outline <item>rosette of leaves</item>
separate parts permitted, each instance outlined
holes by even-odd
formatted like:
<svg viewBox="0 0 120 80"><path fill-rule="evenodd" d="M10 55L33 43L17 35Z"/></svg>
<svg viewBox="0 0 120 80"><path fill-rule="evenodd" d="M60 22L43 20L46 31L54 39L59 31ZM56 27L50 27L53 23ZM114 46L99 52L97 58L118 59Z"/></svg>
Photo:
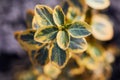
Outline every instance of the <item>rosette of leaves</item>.
<svg viewBox="0 0 120 80"><path fill-rule="evenodd" d="M89 35L90 35L90 31L87 28L90 26L87 23L79 21L80 22L68 23L67 24L66 18L62 9L60 6L56 6L53 11L50 7L42 5L37 5L35 8L35 15L33 19L32 27L36 30L34 37L34 40L41 43L45 44L46 43L50 44L52 46L49 46L50 49L48 55L49 53L49 58L52 63L61 68L63 68L68 60L70 55L69 52L69 50L75 52L81 52L85 51L85 50L87 46L86 40L83 38L85 37Z"/></svg>
<svg viewBox="0 0 120 80"><path fill-rule="evenodd" d="M90 7L94 9L102 10L103 9L107 9L105 8L109 7L110 3L110 0L85 0L86 4Z"/></svg>

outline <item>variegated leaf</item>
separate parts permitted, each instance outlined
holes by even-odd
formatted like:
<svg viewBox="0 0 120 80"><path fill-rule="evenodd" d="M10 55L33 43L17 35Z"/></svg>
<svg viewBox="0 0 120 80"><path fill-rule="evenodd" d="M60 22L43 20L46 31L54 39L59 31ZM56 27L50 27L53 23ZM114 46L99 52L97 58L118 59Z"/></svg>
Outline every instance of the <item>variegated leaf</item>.
<svg viewBox="0 0 120 80"><path fill-rule="evenodd" d="M48 63L48 58L49 58L48 54L48 50L46 45L44 46L37 51L35 56L34 57L35 60L37 64L44 65Z"/></svg>
<svg viewBox="0 0 120 80"><path fill-rule="evenodd" d="M32 21L34 14L32 10L28 10L26 14L26 21L28 29L32 29Z"/></svg>
<svg viewBox="0 0 120 80"><path fill-rule="evenodd" d="M87 53L90 54L90 55L94 60L99 61L103 61L105 56L104 50L101 45L96 44L95 46L95 44L91 45L89 44L88 46Z"/></svg>
<svg viewBox="0 0 120 80"><path fill-rule="evenodd" d="M110 4L110 0L85 0L87 5L89 5L91 8L96 9L103 9L107 8Z"/></svg>
<svg viewBox="0 0 120 80"><path fill-rule="evenodd" d="M55 25L53 18L52 12L53 12L51 8L47 6L43 5L36 5L35 10L35 18L37 22L41 27L44 26L51 26Z"/></svg>
<svg viewBox="0 0 120 80"><path fill-rule="evenodd" d="M75 38L71 37L70 40L69 50L72 52L76 53L80 53L85 51L87 48L87 43L85 39L83 38Z"/></svg>
<svg viewBox="0 0 120 80"><path fill-rule="evenodd" d="M52 64L50 63L49 63L43 67L45 68L43 69L45 74L50 77L54 79L56 79L59 75L61 72L61 70Z"/></svg>
<svg viewBox="0 0 120 80"><path fill-rule="evenodd" d="M34 40L34 35L36 30L27 30L25 31L21 32L23 31L19 32L16 32L15 34L16 38L23 48L27 51L32 50L36 50L40 48L43 44Z"/></svg>
<svg viewBox="0 0 120 80"><path fill-rule="evenodd" d="M39 42L44 43L48 43L54 39L55 39L58 31L58 28L51 26L46 26L48 27L43 27L39 28L35 34L34 39Z"/></svg>
<svg viewBox="0 0 120 80"><path fill-rule="evenodd" d="M68 22L73 22L74 19L78 16L80 16L79 8L71 7L68 8L67 16L66 14Z"/></svg>
<svg viewBox="0 0 120 80"><path fill-rule="evenodd" d="M67 51L63 50L58 46L56 42L51 46L51 47L49 51L50 56L49 54L49 56L52 63L53 64L58 67L61 68L63 68L66 64L69 58L69 53L68 55Z"/></svg>
<svg viewBox="0 0 120 80"><path fill-rule="evenodd" d="M57 43L58 45L61 49L66 50L68 48L70 40L70 37L67 31L63 30L64 31L59 31L57 35Z"/></svg>
<svg viewBox="0 0 120 80"><path fill-rule="evenodd" d="M61 7L60 6L56 6L53 12L53 17L54 21L59 28L64 27L62 25L66 24L65 23L65 16L63 11Z"/></svg>
<svg viewBox="0 0 120 80"><path fill-rule="evenodd" d="M80 9L78 10L82 13L84 13L87 9L87 5L86 5L84 0L67 0L67 2L68 2L70 6L73 6Z"/></svg>
<svg viewBox="0 0 120 80"><path fill-rule="evenodd" d="M76 22L74 23L73 24L69 26L68 31L72 37L79 38L85 37L91 34L90 31L89 32L87 28L89 28L89 25L87 23L83 22Z"/></svg>
<svg viewBox="0 0 120 80"><path fill-rule="evenodd" d="M32 29L36 30L41 27L37 22L35 18L36 17L33 17L32 24Z"/></svg>
<svg viewBox="0 0 120 80"><path fill-rule="evenodd" d="M107 15L101 14L96 14L98 15L94 15L92 19L92 24L91 25L92 29L92 33L95 38L102 41L107 41L112 39L113 37L114 32L113 29L113 24L110 20Z"/></svg>

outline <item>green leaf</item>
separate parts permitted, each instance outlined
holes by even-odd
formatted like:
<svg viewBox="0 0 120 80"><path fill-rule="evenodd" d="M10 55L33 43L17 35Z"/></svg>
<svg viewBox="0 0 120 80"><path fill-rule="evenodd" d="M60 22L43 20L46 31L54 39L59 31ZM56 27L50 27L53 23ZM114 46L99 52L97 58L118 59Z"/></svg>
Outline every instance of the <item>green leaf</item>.
<svg viewBox="0 0 120 80"><path fill-rule="evenodd" d="M61 26L65 24L65 16L63 11L61 7L60 6L56 6L53 12L53 17L54 21L58 27L63 27Z"/></svg>
<svg viewBox="0 0 120 80"><path fill-rule="evenodd" d="M87 48L87 43L85 39L83 38L75 38L71 37L70 40L69 50L72 52L76 53L80 53L85 51Z"/></svg>
<svg viewBox="0 0 120 80"><path fill-rule="evenodd" d="M103 9L107 8L110 4L110 0L85 0L87 5L94 9Z"/></svg>
<svg viewBox="0 0 120 80"><path fill-rule="evenodd" d="M37 51L35 57L34 57L37 64L44 65L48 63L48 58L49 58L48 54L48 50L46 45L44 46Z"/></svg>
<svg viewBox="0 0 120 80"><path fill-rule="evenodd" d="M69 55L67 52L68 51L63 50L58 46L56 42L51 46L51 47L49 51L51 52L49 52L50 56L49 56L52 63L58 67L63 68L66 64L69 58L68 54Z"/></svg>
<svg viewBox="0 0 120 80"><path fill-rule="evenodd" d="M89 32L87 28L89 28L89 25L87 23L83 22L76 22L71 25L69 27L68 31L72 37L79 38L85 37L89 35L90 35L90 30Z"/></svg>
<svg viewBox="0 0 120 80"><path fill-rule="evenodd" d="M42 26L51 26L55 25L53 18L52 13L53 12L51 8L47 6L43 5L36 5L35 10L35 18L39 25Z"/></svg>
<svg viewBox="0 0 120 80"><path fill-rule="evenodd" d="M58 30L56 27L50 26L46 26L48 27L43 27L39 28L35 34L34 39L39 42L44 43L48 43L54 39L55 39L57 34Z"/></svg>
<svg viewBox="0 0 120 80"><path fill-rule="evenodd" d="M64 31L59 31L57 35L57 43L60 48L64 50L66 50L68 48L70 40L70 36L69 36L68 32L63 30Z"/></svg>
<svg viewBox="0 0 120 80"><path fill-rule="evenodd" d="M43 44L34 40L34 35L36 31L37 30L27 30L25 31L21 32L23 31L19 32L16 32L15 35L16 38L23 48L28 51L29 50L35 50L40 48Z"/></svg>

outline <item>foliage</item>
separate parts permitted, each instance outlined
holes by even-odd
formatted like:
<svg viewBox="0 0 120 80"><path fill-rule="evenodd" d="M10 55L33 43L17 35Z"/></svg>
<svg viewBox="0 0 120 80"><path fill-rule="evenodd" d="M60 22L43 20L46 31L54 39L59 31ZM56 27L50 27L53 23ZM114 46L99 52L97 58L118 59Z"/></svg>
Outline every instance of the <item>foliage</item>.
<svg viewBox="0 0 120 80"><path fill-rule="evenodd" d="M108 0L77 0L67 0L62 3L61 7L58 5L53 9L45 5L36 5L34 11L34 15L32 11L28 11L27 14L27 23L28 29L24 31L19 31L15 33L15 37L23 48L25 50L28 52L30 59L33 65L39 67L36 67L32 70L37 69L37 73L33 72L35 76L39 80L60 80L64 79L66 80L70 80L71 77L75 77L75 75L82 75L77 79L88 80L98 80L96 79L105 80L110 76L106 74L110 74L111 68L110 64L114 61L114 56L106 50L103 46L100 41L107 41L112 39L113 35L113 24L110 20L108 16L98 11L106 8L110 5L110 1ZM39 70L39 69L43 71L39 71ZM103 71L107 71L106 73ZM36 80L36 79L32 79L32 80ZM89 77L92 76L91 78Z"/></svg>

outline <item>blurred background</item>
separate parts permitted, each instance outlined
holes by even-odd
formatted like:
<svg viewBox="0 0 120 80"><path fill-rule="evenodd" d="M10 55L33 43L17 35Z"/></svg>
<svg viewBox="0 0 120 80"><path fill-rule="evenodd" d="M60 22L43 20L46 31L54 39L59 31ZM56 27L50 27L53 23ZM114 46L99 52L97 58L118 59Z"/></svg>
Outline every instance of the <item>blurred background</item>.
<svg viewBox="0 0 120 80"><path fill-rule="evenodd" d="M16 72L18 72L22 70L29 69L29 67L31 64L29 60L28 56L24 50L20 47L19 43L15 40L14 36L14 32L19 30L23 30L26 29L26 11L30 9L32 9L33 10L35 5L38 4L44 4L53 7L58 4L64 0L0 0L0 80L13 80L13 76L14 76ZM103 12L107 14L113 22L114 24L114 36L112 40L105 42L105 43L109 44L113 44L117 46L120 50L120 4L120 0L111 0L111 4L110 7L103 11ZM113 71L112 70L112 75L110 79L111 80L120 80L120 57L119 55L115 57L115 61L112 65Z"/></svg>

